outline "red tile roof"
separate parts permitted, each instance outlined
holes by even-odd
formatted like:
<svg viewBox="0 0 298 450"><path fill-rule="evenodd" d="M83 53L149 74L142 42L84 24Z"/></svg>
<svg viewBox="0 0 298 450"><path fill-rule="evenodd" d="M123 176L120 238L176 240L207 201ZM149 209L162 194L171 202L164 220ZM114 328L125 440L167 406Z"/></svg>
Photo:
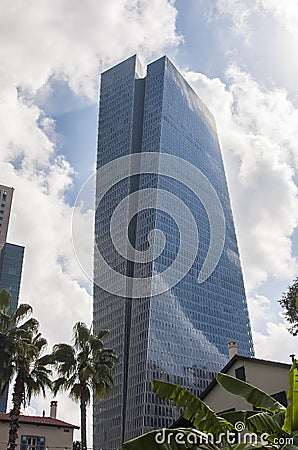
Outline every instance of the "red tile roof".
<svg viewBox="0 0 298 450"><path fill-rule="evenodd" d="M79 429L79 427L61 420L49 417L35 416L21 415L20 418L19 422L22 423L27 423L39 425L51 426L67 428L73 428ZM2 421L6 422L10 420L9 415L8 413L0 413L0 421Z"/></svg>

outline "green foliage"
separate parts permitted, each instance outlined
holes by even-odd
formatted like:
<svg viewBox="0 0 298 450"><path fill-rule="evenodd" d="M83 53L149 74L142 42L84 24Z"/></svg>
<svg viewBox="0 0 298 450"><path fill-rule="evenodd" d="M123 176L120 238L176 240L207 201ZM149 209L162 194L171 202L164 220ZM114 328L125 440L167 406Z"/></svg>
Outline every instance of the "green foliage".
<svg viewBox="0 0 298 450"><path fill-rule="evenodd" d="M26 401L30 402L32 395L42 393L45 398L46 395L45 388L47 387L51 389L52 385L50 378L52 374L50 367L51 359L50 355L43 355L45 349L47 345L46 339L41 336L41 332L37 334L35 330L30 330L17 344L16 354L12 356L10 369L11 371L11 375L19 376L23 381L24 385L22 396L22 403L26 406Z"/></svg>
<svg viewBox="0 0 298 450"><path fill-rule="evenodd" d="M282 428L278 417L275 417L278 415L271 415L266 412L260 412L248 417L247 424L249 431L253 432L259 435L263 433L267 433L273 437L281 437L286 435L282 430ZM284 417L284 412L283 415Z"/></svg>
<svg viewBox="0 0 298 450"><path fill-rule="evenodd" d="M94 389L95 394L98 398L102 398L106 397L113 386L113 372L117 357L112 349L105 348L102 339L109 333L106 331L100 331L97 335L93 335L88 327L83 322L77 322L73 329L73 345L61 343L54 346L52 358L59 376L55 381L53 386L53 390L55 394L60 390L64 390L69 391L71 398L76 401L80 400L83 390L88 404L91 396L90 390Z"/></svg>
<svg viewBox="0 0 298 450"><path fill-rule="evenodd" d="M108 331L99 331L98 335L93 335L85 323L77 322L73 329L73 345L61 343L54 346L52 356L52 361L56 368L58 377L53 384L53 391L55 395L60 390L69 392L69 396L76 402L80 402L81 418L82 449L87 448L86 435L86 407L90 402L92 390L98 399L107 397L113 385L113 372L117 359L114 350L105 347L102 339L107 336Z"/></svg>
<svg viewBox="0 0 298 450"><path fill-rule="evenodd" d="M289 331L292 335L297 336L298 334L298 276L289 287L287 293L282 294L282 298L279 302L284 310L284 313L287 320L292 325L289 329Z"/></svg>
<svg viewBox="0 0 298 450"><path fill-rule="evenodd" d="M38 321L30 316L33 308L29 305L21 304L14 312L12 307L10 294L3 289L0 293L0 396L14 375L15 379L13 395L13 407L10 413L11 417L9 436L9 443L12 450L16 447L17 432L21 406L31 399L32 395L41 393L45 396L46 387L52 388L55 394L62 389L68 391L71 398L80 402L81 414L82 448L86 448L86 407L90 402L92 389L97 398L106 398L113 386L113 373L117 358L113 350L105 347L103 341L109 331L100 331L97 335L93 335L85 323L79 322L73 327L73 346L63 343L55 345L51 355L43 355L47 342L38 331L39 327ZM50 378L52 374L51 365L57 369L58 376L53 385Z"/></svg>
<svg viewBox="0 0 298 450"><path fill-rule="evenodd" d="M298 379L297 369L298 365L296 360L290 373L291 387L289 395L290 404L287 409L273 398L254 386L230 376L221 373L217 374L217 382L232 394L240 396L257 408L262 408L262 410L237 411L222 413L220 417L207 405L203 401L187 390L173 384L154 380L152 389L165 401L171 401L178 409L183 408L183 416L194 424L194 429L170 429L156 430L127 442L122 445L123 450L147 449L158 450L201 449L218 450L222 449L231 450L241 450L263 448L274 450L298 450L298 439L297 422L298 418L296 398L298 391L296 383ZM253 433L258 442L232 444L228 437L237 422L243 422L249 433ZM219 442L220 432L225 434ZM162 435L163 441L156 441ZM277 444L276 438L280 439L280 444ZM198 438L194 443L194 436ZM263 443L265 438L267 444Z"/></svg>
<svg viewBox="0 0 298 450"><path fill-rule="evenodd" d="M288 399L289 403L286 410L285 419L283 427L283 430L289 434L293 432L298 432L298 359L293 364L290 371L288 379L290 387L288 393Z"/></svg>
<svg viewBox="0 0 298 450"><path fill-rule="evenodd" d="M32 313L32 307L27 304L20 304L16 310L14 311L12 307L10 292L1 289L0 294L0 396L9 383L11 379L14 369L13 362L15 365L15 359L20 350L19 346L22 344L24 346L28 346L27 340L35 333L37 332L39 325L37 320L29 317Z"/></svg>
<svg viewBox="0 0 298 450"><path fill-rule="evenodd" d="M52 388L51 378L52 372L49 366L51 359L50 355L43 355L47 342L38 331L39 325L35 319L31 319L21 326L13 331L13 351L9 360L10 364L6 368L5 374L6 378L11 379L14 375L15 379L13 393L13 406L10 412L9 441L9 449L14 450L16 447L17 433L19 426L19 421L21 406L26 404L26 401L30 401L32 395L42 393L45 398L46 392L46 388ZM28 309L24 307L24 312ZM18 317L23 317L23 313Z"/></svg>

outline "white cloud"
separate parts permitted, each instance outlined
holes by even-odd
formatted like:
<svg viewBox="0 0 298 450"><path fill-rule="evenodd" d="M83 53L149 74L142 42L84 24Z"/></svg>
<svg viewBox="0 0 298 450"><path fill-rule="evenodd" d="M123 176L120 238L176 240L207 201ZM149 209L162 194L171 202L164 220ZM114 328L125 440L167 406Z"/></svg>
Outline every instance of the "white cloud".
<svg viewBox="0 0 298 450"><path fill-rule="evenodd" d="M246 35L247 39L249 30L248 25L248 20L253 11L256 10L257 6L255 1L245 0L241 2L234 0L217 0L216 5L215 13L215 17L219 15L229 15L232 20L235 32L238 34Z"/></svg>
<svg viewBox="0 0 298 450"><path fill-rule="evenodd" d="M297 4L296 0L287 0L285 3L278 0L243 0L240 2L237 0L217 0L216 7L217 14L230 16L234 25L235 31L240 34L246 34L251 31L250 21L255 14L270 16L274 18L292 34L295 39L298 39L298 31L297 27L298 15Z"/></svg>
<svg viewBox="0 0 298 450"><path fill-rule="evenodd" d="M297 269L297 262L292 253L291 235L298 224L298 205L297 188L293 179L294 171L298 166L298 139L296 133L298 122L298 111L287 97L286 92L279 89L267 89L255 82L249 74L242 71L236 66L232 66L225 72L229 84L225 85L220 79L210 79L199 73L190 72L185 75L201 97L215 114L228 177L232 203L247 288L252 289L272 276L282 279L289 280L293 278Z"/></svg>
<svg viewBox="0 0 298 450"><path fill-rule="evenodd" d="M263 329L265 323L271 321L275 321L278 317L272 307L269 299L265 296L256 294L255 296L248 298L248 307L251 312L250 316L252 329L253 329L255 333L258 329Z"/></svg>
<svg viewBox="0 0 298 450"><path fill-rule="evenodd" d="M57 0L37 2L30 0L25 4L20 0L12 3L8 0L3 0L0 24L0 39L7 44L1 47L0 58L6 63L2 65L1 78L4 82L35 91L45 85L49 77L53 75L67 81L75 92L92 97L97 93L99 70L133 53L138 52L145 58L161 53L166 47L178 45L179 39L175 30L176 10L172 1L166 0L139 1L133 0L87 0L83 2L67 0Z"/></svg>
<svg viewBox="0 0 298 450"><path fill-rule="evenodd" d="M248 298L248 305L250 312L251 323L256 357L271 360L285 362L289 364L291 363L290 354L295 354L297 346L297 337L292 336L288 331L289 325L283 317L281 309L277 304L273 305L271 301L265 296L256 294L255 296ZM277 308L279 311L277 314Z"/></svg>
<svg viewBox="0 0 298 450"><path fill-rule="evenodd" d="M22 414L26 415L33 416L37 414L36 411L36 409L29 405L26 405L28 406L22 408Z"/></svg>
<svg viewBox="0 0 298 450"><path fill-rule="evenodd" d="M215 7L210 15L210 22L220 30L217 34L221 38L219 43L225 50L225 57L232 61L238 61L247 71L247 66L254 77L267 85L275 85L285 87L290 94L297 107L298 96L297 98L296 80L298 75L298 62L296 57L298 49L298 30L297 26L298 12L296 0L291 0L282 2L278 0L216 0Z"/></svg>
<svg viewBox="0 0 298 450"><path fill-rule="evenodd" d="M277 0L259 0L259 8L265 12L271 14L278 19L280 23L284 25L297 40L298 38L298 32L297 25L298 17L297 2L294 0L289 0L286 2L281 2Z"/></svg>
<svg viewBox="0 0 298 450"><path fill-rule="evenodd" d="M289 334L286 327L286 323L282 322L277 323L271 322L267 322L265 329L265 333L258 332L254 332L254 341L256 352L256 357L264 359L272 360L289 363L290 365L291 361L289 355L297 353L297 339Z"/></svg>

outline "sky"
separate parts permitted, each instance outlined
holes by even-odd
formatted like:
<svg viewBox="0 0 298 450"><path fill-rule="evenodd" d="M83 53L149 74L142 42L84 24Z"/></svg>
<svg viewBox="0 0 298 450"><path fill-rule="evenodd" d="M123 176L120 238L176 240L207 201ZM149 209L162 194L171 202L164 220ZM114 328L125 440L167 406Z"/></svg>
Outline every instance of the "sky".
<svg viewBox="0 0 298 450"><path fill-rule="evenodd" d="M137 52L145 65L167 53L215 116L227 176L252 324L256 357L289 362L289 354L296 352L297 341L288 332L278 301L297 275L298 261L298 197L297 193L298 145L298 59L298 6L296 0L281 2L277 0L166 0L34 0L1 0L0 33L0 183L16 188L8 240L26 247L20 300L31 304L50 349L55 342L70 342L72 325L79 320L91 323L92 306L91 285L76 258L72 242L71 225L73 210L82 232L76 238L75 246L88 266L92 263L92 237L93 215L92 204L76 202L76 198L83 184L94 171L95 166L100 72ZM63 395L58 400L58 417L79 424L79 410ZM26 412L41 414L42 409L49 410L50 397L45 400L34 398Z"/></svg>

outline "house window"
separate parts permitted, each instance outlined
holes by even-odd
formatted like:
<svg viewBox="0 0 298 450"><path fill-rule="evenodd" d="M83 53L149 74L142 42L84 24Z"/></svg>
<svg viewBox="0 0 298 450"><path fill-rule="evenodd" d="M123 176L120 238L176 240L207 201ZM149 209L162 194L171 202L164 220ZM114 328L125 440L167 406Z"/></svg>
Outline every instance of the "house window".
<svg viewBox="0 0 298 450"><path fill-rule="evenodd" d="M22 435L21 438L21 443L20 450L45 450L45 437L37 436L32 436Z"/></svg>
<svg viewBox="0 0 298 450"><path fill-rule="evenodd" d="M271 397L272 397L284 406L287 407L288 402L287 401L287 396L285 391L282 391L271 395Z"/></svg>
<svg viewBox="0 0 298 450"><path fill-rule="evenodd" d="M244 381L246 381L245 368L246 367L242 366L236 369L235 370L235 375L237 379Z"/></svg>

